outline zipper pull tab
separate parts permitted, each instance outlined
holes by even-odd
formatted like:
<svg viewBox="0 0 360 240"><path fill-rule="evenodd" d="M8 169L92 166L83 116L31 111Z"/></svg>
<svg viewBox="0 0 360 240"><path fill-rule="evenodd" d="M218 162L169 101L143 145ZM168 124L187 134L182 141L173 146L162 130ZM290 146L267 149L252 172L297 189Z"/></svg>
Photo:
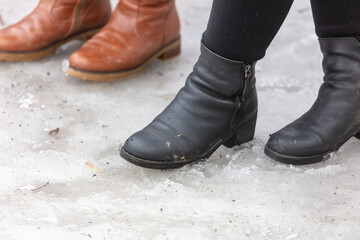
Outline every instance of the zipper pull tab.
<svg viewBox="0 0 360 240"><path fill-rule="evenodd" d="M245 78L245 79L249 79L247 78L252 74L251 69L251 65L246 65L245 68L244 72Z"/></svg>

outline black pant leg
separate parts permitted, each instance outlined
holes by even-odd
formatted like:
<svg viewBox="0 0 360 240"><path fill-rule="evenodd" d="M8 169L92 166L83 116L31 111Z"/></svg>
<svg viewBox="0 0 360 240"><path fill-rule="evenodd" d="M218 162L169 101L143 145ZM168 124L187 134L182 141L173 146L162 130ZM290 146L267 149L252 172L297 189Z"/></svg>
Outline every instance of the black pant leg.
<svg viewBox="0 0 360 240"><path fill-rule="evenodd" d="M316 27L316 31L317 35L321 38L336 37L354 37L360 40L360 0L311 0L312 7L314 19Z"/></svg>
<svg viewBox="0 0 360 240"><path fill-rule="evenodd" d="M288 13L294 0L214 0L210 17L207 29L203 35L203 43L212 51L226 58L246 62L251 62L264 58L266 50L280 28Z"/></svg>

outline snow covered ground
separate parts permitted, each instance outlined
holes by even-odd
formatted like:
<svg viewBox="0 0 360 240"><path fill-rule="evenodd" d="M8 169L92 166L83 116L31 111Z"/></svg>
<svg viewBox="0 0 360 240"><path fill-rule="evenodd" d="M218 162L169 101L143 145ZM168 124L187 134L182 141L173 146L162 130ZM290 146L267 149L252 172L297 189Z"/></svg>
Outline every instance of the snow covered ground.
<svg viewBox="0 0 360 240"><path fill-rule="evenodd" d="M73 42L61 48L56 55L42 61L27 63L0 63L0 240L50 240L187 239L272 239L330 240L335 239L360 240L360 162L359 141L352 139L327 161L310 166L296 167L276 163L263 154L263 148L270 134L298 117L312 105L322 80L321 57L313 26L309 0L297 0L282 29L268 51L267 57L258 63L258 86L260 102L260 112L255 141L235 149L221 148L206 162L171 171L159 171L143 169L129 164L118 156L118 146L126 140L128 136L147 125L171 100L182 86L198 57L200 37L205 28L211 5L211 0L177 0L182 22L183 51L181 57L165 63L156 61L138 76L124 81L103 84L84 82L64 75L63 68L69 55L80 46L81 42ZM5 25L15 22L32 9L38 1L14 0L0 0L0 14Z"/></svg>

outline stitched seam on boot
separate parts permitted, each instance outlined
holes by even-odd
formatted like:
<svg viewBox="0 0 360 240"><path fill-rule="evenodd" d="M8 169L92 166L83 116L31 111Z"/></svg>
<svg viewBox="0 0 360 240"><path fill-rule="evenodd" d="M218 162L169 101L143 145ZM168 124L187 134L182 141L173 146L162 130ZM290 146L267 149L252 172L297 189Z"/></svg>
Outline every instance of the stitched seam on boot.
<svg viewBox="0 0 360 240"><path fill-rule="evenodd" d="M64 38L68 37L72 32L73 31L74 23L74 18L76 14L76 12L81 0L77 0L79 1L74 9L73 16L71 20L70 18L71 26L72 27L70 27L68 32L65 34ZM54 20L59 21L53 14L54 9L57 4L60 0L55 0L52 7L51 8L51 13L50 15Z"/></svg>
<svg viewBox="0 0 360 240"><path fill-rule="evenodd" d="M138 4L137 8L135 25L135 34L138 38L139 36L138 27L138 23L140 12L141 0L138 0Z"/></svg>
<svg viewBox="0 0 360 240"><path fill-rule="evenodd" d="M78 20L77 18L79 17L80 13L79 9L80 5L81 4L83 0L78 0L78 2L75 8L74 9L72 20L71 27L70 26L68 33L64 36L67 37L74 33L74 31L76 31L75 27L76 27L75 25Z"/></svg>
<svg viewBox="0 0 360 240"><path fill-rule="evenodd" d="M168 12L167 12L164 17L165 21L164 19L163 33L163 37L162 44L160 45L165 45L166 33L166 29L167 21L172 10L173 10L175 4L174 0L173 3L171 7L170 7Z"/></svg>

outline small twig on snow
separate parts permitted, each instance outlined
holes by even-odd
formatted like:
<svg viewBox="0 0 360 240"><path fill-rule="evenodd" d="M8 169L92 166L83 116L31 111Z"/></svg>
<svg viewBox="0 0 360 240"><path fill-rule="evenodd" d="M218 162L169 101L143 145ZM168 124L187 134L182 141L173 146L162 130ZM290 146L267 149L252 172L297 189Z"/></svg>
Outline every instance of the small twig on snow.
<svg viewBox="0 0 360 240"><path fill-rule="evenodd" d="M50 179L47 183L40 187L33 189L30 190L33 191L37 191L47 186L48 184L49 186L50 181Z"/></svg>

